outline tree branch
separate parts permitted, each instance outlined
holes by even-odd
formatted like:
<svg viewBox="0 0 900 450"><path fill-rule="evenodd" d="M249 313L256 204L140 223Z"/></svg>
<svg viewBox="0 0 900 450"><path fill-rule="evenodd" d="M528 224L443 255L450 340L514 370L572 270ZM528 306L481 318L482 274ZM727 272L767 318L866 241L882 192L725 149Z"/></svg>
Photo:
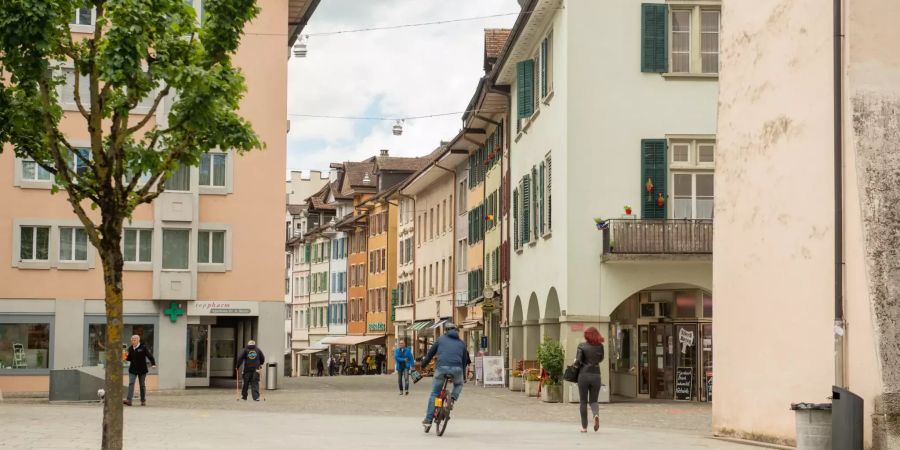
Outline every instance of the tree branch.
<svg viewBox="0 0 900 450"><path fill-rule="evenodd" d="M159 92L156 97L153 104L147 114L136 125L129 128L125 131L125 136L129 136L136 132L145 126L153 116L155 116L156 111L161 101L168 93L170 89L170 85L166 85L166 87Z"/></svg>

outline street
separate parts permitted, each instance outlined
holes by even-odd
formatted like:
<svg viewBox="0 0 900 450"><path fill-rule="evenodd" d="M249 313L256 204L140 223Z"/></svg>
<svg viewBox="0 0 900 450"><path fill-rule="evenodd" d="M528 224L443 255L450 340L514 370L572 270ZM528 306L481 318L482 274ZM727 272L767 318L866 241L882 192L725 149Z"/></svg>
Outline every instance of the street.
<svg viewBox="0 0 900 450"><path fill-rule="evenodd" d="M458 448L468 446L485 448L720 449L746 449L751 447L715 440L709 433L710 410L708 405L689 403L620 403L601 406L601 428L599 432L579 433L577 404L547 404L506 389L466 386L445 435L424 434L420 425L431 378L413 386L408 397L397 395L395 378L391 376L358 376L350 377L286 379L279 390L264 392L265 402L237 401L234 389L211 389L148 393L147 407L125 407L125 442L128 449L214 448L281 449L348 449L389 443L392 448ZM93 449L99 447L101 410L98 404L48 404L44 399L8 398L0 406L4 433L0 448L30 449L73 448Z"/></svg>

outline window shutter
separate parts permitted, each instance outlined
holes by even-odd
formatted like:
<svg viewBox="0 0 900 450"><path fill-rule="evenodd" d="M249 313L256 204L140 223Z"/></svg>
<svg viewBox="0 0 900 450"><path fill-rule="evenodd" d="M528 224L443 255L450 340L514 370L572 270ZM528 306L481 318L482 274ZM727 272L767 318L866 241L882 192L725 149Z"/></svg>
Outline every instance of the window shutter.
<svg viewBox="0 0 900 450"><path fill-rule="evenodd" d="M526 175L523 180L523 227L522 231L523 237L522 242L526 243L530 242L530 225L529 221L531 212L531 196L530 175Z"/></svg>
<svg viewBox="0 0 900 450"><path fill-rule="evenodd" d="M540 229L540 234L543 235L545 231L545 166L543 162L540 165L540 181L539 179L540 185L539 191L540 199L540 209L539 213Z"/></svg>
<svg viewBox="0 0 900 450"><path fill-rule="evenodd" d="M305 258L304 262L307 263L311 262L310 261L311 255L311 246L310 244L306 244L305 247Z"/></svg>
<svg viewBox="0 0 900 450"><path fill-rule="evenodd" d="M642 201L642 218L649 219L666 219L666 206L657 206L656 202L659 192L666 198L667 194L666 184L667 180L667 170L666 141L662 139L642 139L641 161L642 173L640 188L640 193ZM646 191L646 183L649 178L653 185L653 191L650 195Z"/></svg>
<svg viewBox="0 0 900 450"><path fill-rule="evenodd" d="M518 118L526 118L531 116L533 112L533 84L534 64L534 60L526 60L517 63L517 106Z"/></svg>
<svg viewBox="0 0 900 450"><path fill-rule="evenodd" d="M519 192L517 188L513 192L513 216L515 220L514 233L514 248L518 249L520 244L519 237L520 239L520 234L521 218L519 214Z"/></svg>
<svg viewBox="0 0 900 450"><path fill-rule="evenodd" d="M546 215L547 229L552 231L552 194L551 157L548 155L546 159L546 167L545 171L546 179L546 204Z"/></svg>
<svg viewBox="0 0 900 450"><path fill-rule="evenodd" d="M545 97L547 94L547 71L548 57L547 59L548 51L548 39L544 38L541 43L540 62L540 72L541 98Z"/></svg>
<svg viewBox="0 0 900 450"><path fill-rule="evenodd" d="M648 73L662 73L667 71L668 56L667 33L668 6L664 4L642 4L642 30L641 53L641 71Z"/></svg>
<svg viewBox="0 0 900 450"><path fill-rule="evenodd" d="M499 274L500 270L499 259L500 255L499 253L499 249L495 249L494 254L494 267L493 271L494 283L498 283L499 281Z"/></svg>

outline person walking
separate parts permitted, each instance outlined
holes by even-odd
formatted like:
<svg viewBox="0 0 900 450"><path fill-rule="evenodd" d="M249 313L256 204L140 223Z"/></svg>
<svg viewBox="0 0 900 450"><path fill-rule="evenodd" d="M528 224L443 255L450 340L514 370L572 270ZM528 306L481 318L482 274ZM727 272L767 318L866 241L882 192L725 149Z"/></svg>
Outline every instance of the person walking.
<svg viewBox="0 0 900 450"><path fill-rule="evenodd" d="M377 351L375 358L376 368L376 373L380 375L386 373L385 366L385 354L381 353L381 351Z"/></svg>
<svg viewBox="0 0 900 450"><path fill-rule="evenodd" d="M235 367L236 372L243 366L242 378L243 384L241 394L242 400L247 400L248 388L252 389L252 396L254 401L259 401L260 394L259 389L260 372L265 362L265 358L263 352L257 346L255 340L250 340L237 359Z"/></svg>
<svg viewBox="0 0 900 450"><path fill-rule="evenodd" d="M322 359L317 357L317 363L316 367L317 371L317 375L318 377L322 377L324 372L324 366L322 360Z"/></svg>
<svg viewBox="0 0 900 450"><path fill-rule="evenodd" d="M604 338L595 327L590 327L584 331L585 342L578 344L576 355L576 364L580 364L577 382L580 400L581 432L586 434L588 424L587 407L589 403L593 414L593 428L595 432L599 430L599 409L598 398L601 387L601 374L599 365L604 359Z"/></svg>
<svg viewBox="0 0 900 450"><path fill-rule="evenodd" d="M366 357L365 361L366 367L366 373L369 374L374 374L375 372L376 365L374 356L370 354Z"/></svg>
<svg viewBox="0 0 900 450"><path fill-rule="evenodd" d="M409 384L410 380L409 375L409 371L412 367L414 363L414 359L411 350L406 347L405 343L402 339L394 351L395 369L398 376L398 384L400 392L400 395L409 395Z"/></svg>
<svg viewBox="0 0 900 450"><path fill-rule="evenodd" d="M335 376L336 372L336 358L332 355L330 355L328 361L328 372L329 376Z"/></svg>
<svg viewBox="0 0 900 450"><path fill-rule="evenodd" d="M140 342L140 336L134 334L131 338L131 344L127 349L125 360L130 362L129 369L129 385L127 393L127 398L124 402L125 405L132 406L132 402L134 391L135 379L139 380L141 406L146 406L146 389L145 380L148 372L147 361L149 359L152 368L156 367L155 359L147 347Z"/></svg>

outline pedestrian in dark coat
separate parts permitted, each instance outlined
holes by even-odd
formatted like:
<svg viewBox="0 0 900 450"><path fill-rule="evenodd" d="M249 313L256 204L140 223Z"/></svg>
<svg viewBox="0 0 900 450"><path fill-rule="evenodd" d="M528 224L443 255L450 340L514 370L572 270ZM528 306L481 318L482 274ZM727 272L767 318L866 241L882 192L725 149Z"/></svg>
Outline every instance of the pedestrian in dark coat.
<svg viewBox="0 0 900 450"><path fill-rule="evenodd" d="M131 407L134 391L135 380L139 380L141 405L146 406L146 390L145 381L148 371L147 360L149 359L152 367L156 367L155 359L148 348L141 342L138 335L131 336L131 344L127 349L125 360L130 362L129 369L129 385L127 394L127 398L123 403Z"/></svg>
<svg viewBox="0 0 900 450"><path fill-rule="evenodd" d="M265 362L265 358L263 352L256 345L255 340L250 340L247 345L242 351L236 361L235 370L239 370L243 364L242 378L243 384L241 394L242 400L247 400L248 388L252 389L252 396L254 401L259 401L260 394L259 389L260 372Z"/></svg>

